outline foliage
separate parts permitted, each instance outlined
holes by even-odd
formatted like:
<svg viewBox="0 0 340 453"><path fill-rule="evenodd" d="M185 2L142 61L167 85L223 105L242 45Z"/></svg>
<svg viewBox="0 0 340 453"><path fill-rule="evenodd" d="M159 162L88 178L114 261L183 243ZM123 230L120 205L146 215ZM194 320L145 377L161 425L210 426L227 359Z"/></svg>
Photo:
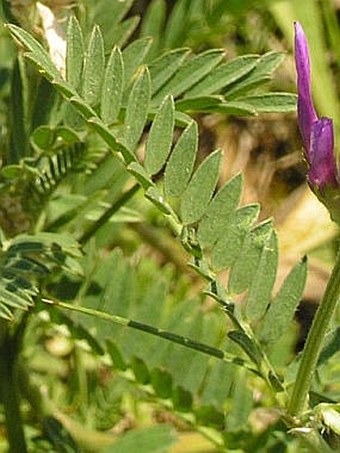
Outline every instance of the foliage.
<svg viewBox="0 0 340 453"><path fill-rule="evenodd" d="M331 435L338 433L336 397L328 377L314 381L315 410L295 422L285 408L300 359L293 354L294 331L293 318L303 293L307 272L306 258L294 265L278 290L274 290L279 260L278 238L272 220L259 220L259 204L241 204L242 176L238 174L222 185L219 181L222 153L219 148L204 157L200 156L198 118L205 114L253 116L268 112L283 113L295 110L295 94L265 91L265 85L284 58L283 52L272 51L227 59L222 49L189 49L181 25L190 17L191 40L198 18L224 17L225 2L201 2L193 12L192 2L179 0L168 15L164 1L152 1L138 29L139 18L129 14L134 1L116 2L103 0L95 5L84 1L69 17L64 37L66 44L65 62L58 68L55 53L59 41L51 41L43 26L47 44L34 37L34 27L25 27L18 10L3 1L4 11L14 22L5 26L19 49L4 77L1 112L9 111L2 156L0 204L14 199L27 221L25 235L19 222L3 222L0 283L1 351L17 339L18 331L12 327L20 324L26 332L6 380L17 366L20 371L20 387L42 425L38 432L32 420L28 422L30 448L34 451L87 451L128 452L137 442L141 451L165 451L177 438L172 426L162 425L136 429L116 438L126 414L133 413L136 421L141 410L150 418L157 408L184 429L201 432L218 450L259 451L263 448L288 450L302 444L288 434L288 429L308 429L327 452L324 430ZM324 373L337 352L338 330L332 331L320 357L318 373ZM145 255L142 245L151 244L173 263L163 266ZM251 422L260 408L269 412L270 422L258 432ZM2 396L9 434L13 418L5 409L15 401L15 394L7 405L4 389ZM40 390L42 383L48 387L51 404ZM70 408L78 423L66 415ZM24 324L21 311L29 311ZM290 357L280 356L283 347ZM115 436L108 431L115 425ZM254 388L261 396L256 401Z"/></svg>

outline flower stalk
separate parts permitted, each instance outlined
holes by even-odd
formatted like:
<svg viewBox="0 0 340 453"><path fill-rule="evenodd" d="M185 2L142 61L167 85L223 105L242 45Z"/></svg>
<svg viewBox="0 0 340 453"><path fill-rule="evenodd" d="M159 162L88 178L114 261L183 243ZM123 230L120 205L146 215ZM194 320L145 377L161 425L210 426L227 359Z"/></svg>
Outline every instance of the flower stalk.
<svg viewBox="0 0 340 453"><path fill-rule="evenodd" d="M304 411L308 394L310 389L313 376L316 368L322 345L337 304L340 299L340 250L339 250L334 267L323 298L314 317L302 354L301 360L296 379L288 406L288 412L294 416L298 416Z"/></svg>

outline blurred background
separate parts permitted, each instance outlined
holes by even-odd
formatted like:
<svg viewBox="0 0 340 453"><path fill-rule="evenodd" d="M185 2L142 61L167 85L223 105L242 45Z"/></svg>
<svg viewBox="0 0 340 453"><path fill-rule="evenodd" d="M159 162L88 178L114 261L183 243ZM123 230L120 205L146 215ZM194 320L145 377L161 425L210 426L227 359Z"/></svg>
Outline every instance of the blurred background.
<svg viewBox="0 0 340 453"><path fill-rule="evenodd" d="M269 51L285 52L284 62L275 70L273 79L268 80L268 90L296 92L296 78L293 54L293 21L300 21L308 38L311 51L313 95L318 115L331 117L334 121L337 155L340 156L340 0L334 0L139 0L134 1L122 0L45 0L41 2L50 8L63 29L69 15L75 11L84 30L90 30L94 21L100 25L106 37L112 26L112 18L108 12L113 3L132 3L124 18L124 35L114 37L114 42L127 44L137 37L152 36L153 42L149 58L153 58L165 50L189 46L197 53L212 48L224 48L228 60L246 54L262 54ZM339 230L330 219L328 213L311 192L306 183L306 167L295 113L262 114L257 116L235 116L213 113L195 115L200 127L200 154L202 159L213 150L220 147L224 151L220 185L241 171L245 177L242 203L261 202L261 219L272 217L278 231L281 256L277 286L279 287L293 264L305 254L309 255L309 274L303 301L297 315L297 341L293 348L300 350L315 309L324 291L339 243ZM195 279L186 265L187 258L152 208L145 207L137 197L148 224L146 228L132 212L125 212L121 219L97 232L97 243L109 251L119 247L135 261L143 254L162 266L165 274L182 275L176 300L180 300L182 294L187 294L190 284L195 290ZM44 350L34 365L40 373L47 372L46 368L56 366L55 374L66 382L73 365L68 360L73 346L65 334L54 325L37 331L44 340ZM0 27L0 147L2 163L6 163L6 144L8 99L16 93L10 91L10 74L16 53L5 29ZM18 24L40 38L45 33L34 0L2 0L1 22L11 21ZM11 236L30 228L24 207L7 195L0 194L0 227ZM93 405L93 417L101 430L114 424L118 434L134 426L136 421L129 416L133 403L130 399L124 400L125 416L118 410L109 421L103 408L101 418L97 415L106 402L106 394L100 396L102 406L96 401ZM172 452L207 452L210 447L188 430L183 435L183 442L173 448ZM153 411L155 421L169 421L182 428L181 422L165 411ZM96 379L105 383L110 377L104 366L99 378L90 380L83 389L85 393L96 386ZM104 168L102 176L106 183L117 184L117 191L121 190L117 174L107 176ZM141 271L152 281L153 264ZM85 188L87 196L99 188L90 182ZM84 418L92 416L78 402ZM55 389L56 398L65 391L58 385ZM111 392L112 406L117 405L116 395ZM65 291L73 291L72 282L67 282ZM93 361L87 356L87 366L95 368ZM145 283L140 276L140 287ZM175 269L167 267L169 261Z"/></svg>

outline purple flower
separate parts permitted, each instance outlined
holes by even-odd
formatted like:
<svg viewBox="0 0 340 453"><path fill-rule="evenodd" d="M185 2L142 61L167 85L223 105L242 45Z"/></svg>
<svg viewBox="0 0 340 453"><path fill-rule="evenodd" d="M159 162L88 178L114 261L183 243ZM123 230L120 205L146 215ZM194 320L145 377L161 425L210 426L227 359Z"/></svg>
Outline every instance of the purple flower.
<svg viewBox="0 0 340 453"><path fill-rule="evenodd" d="M298 102L298 120L306 157L309 165L308 180L313 189L316 189L322 192L325 187L330 187L334 188L339 187L339 177L334 154L334 144L333 123L331 119L327 118L318 118L314 106L312 98L311 89L310 60L307 40L301 25L299 22L295 22L295 58L297 74Z"/></svg>

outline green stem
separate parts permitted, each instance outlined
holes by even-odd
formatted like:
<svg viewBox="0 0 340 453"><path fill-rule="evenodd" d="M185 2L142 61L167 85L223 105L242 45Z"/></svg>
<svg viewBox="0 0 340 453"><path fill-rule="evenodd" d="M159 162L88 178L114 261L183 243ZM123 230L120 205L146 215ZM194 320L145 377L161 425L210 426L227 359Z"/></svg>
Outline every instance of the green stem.
<svg viewBox="0 0 340 453"><path fill-rule="evenodd" d="M311 385L313 375L316 368L323 341L340 296L340 252L339 252L323 298L319 306L312 323L301 358L296 380L288 406L288 412L292 415L299 415L304 409L306 401Z"/></svg>
<svg viewBox="0 0 340 453"><path fill-rule="evenodd" d="M23 427L20 410L20 401L18 389L17 373L16 363L17 365L16 349L13 343L13 339L8 335L6 339L3 343L0 350L0 386L1 398L4 408L6 428L7 435L9 446L9 453L26 453L27 449L25 440Z"/></svg>
<svg viewBox="0 0 340 453"><path fill-rule="evenodd" d="M166 339L172 342L219 359L227 363L237 365L245 368L258 376L264 378L260 372L252 367L250 363L241 358L233 356L220 349L214 347L191 339L187 337L180 335L143 323L129 319L123 317L92 309L75 305L71 305L60 301L53 301L49 299L42 299L43 302L62 308L78 312L96 317L100 319L106 320L125 327L129 327L159 337Z"/></svg>
<svg viewBox="0 0 340 453"><path fill-rule="evenodd" d="M132 198L134 194L138 191L140 187L139 184L135 184L128 190L120 196L112 206L104 212L98 220L87 230L84 233L79 240L79 243L84 244L92 237L93 237L100 228L109 220L112 215L118 211L121 207L125 205L128 200Z"/></svg>

